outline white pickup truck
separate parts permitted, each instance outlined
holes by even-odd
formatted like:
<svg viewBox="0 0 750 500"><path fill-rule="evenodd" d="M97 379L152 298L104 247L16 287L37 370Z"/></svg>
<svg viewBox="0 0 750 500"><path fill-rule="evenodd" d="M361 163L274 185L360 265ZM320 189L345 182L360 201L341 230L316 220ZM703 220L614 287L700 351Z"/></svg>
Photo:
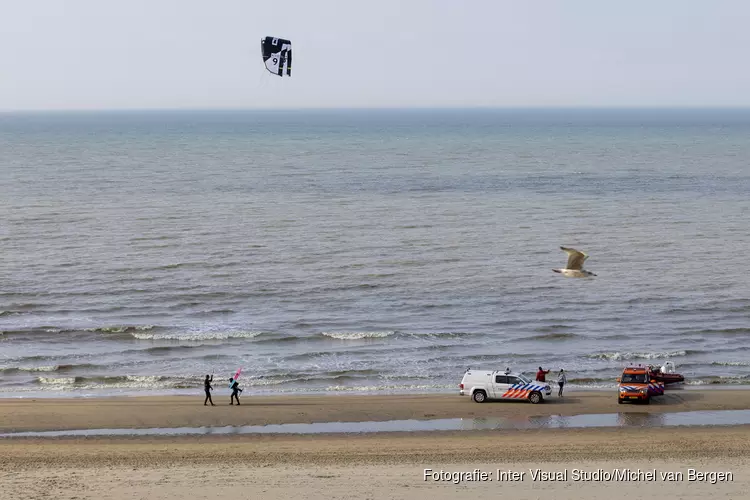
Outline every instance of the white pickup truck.
<svg viewBox="0 0 750 500"><path fill-rule="evenodd" d="M499 371L476 370L468 369L465 373L460 385L460 395L470 395L475 402L482 403L490 399L526 399L534 405L544 401L544 396L551 396L551 387L544 382L536 382L530 380L522 374Z"/></svg>

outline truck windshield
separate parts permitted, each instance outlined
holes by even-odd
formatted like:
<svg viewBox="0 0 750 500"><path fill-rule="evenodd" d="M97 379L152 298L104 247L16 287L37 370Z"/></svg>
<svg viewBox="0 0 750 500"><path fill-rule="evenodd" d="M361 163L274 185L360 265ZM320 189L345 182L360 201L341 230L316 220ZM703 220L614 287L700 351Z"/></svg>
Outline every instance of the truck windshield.
<svg viewBox="0 0 750 500"><path fill-rule="evenodd" d="M519 374L517 377L524 383L527 384L531 382L530 379L529 379L523 375Z"/></svg>
<svg viewBox="0 0 750 500"><path fill-rule="evenodd" d="M639 383L643 384L647 383L646 376L645 374L623 374L621 381L623 383Z"/></svg>

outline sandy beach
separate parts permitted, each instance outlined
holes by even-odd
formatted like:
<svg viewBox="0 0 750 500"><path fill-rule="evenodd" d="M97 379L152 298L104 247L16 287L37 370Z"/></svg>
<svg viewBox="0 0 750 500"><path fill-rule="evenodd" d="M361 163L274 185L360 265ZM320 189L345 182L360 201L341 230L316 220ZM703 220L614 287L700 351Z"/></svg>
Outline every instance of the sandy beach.
<svg viewBox="0 0 750 500"><path fill-rule="evenodd" d="M207 499L229 494L234 498L366 498L373 499L498 498L504 494L511 498L632 498L633 491L665 498L742 498L750 485L750 427L666 429L553 430L509 432L436 433L374 435L260 436L142 439L0 440L0 499L62 498L71 499L186 498ZM483 471L493 480L477 481L425 480L425 468L449 473ZM649 479L643 475L621 480L586 479L579 474L628 469L634 474L656 470L657 478ZM689 468L701 472L730 472L731 480L690 481ZM534 480L533 469L568 474L565 480ZM663 480L660 473L683 472L683 479ZM505 477L497 477L497 470L506 472ZM507 471L519 478L514 481Z"/></svg>
<svg viewBox="0 0 750 500"><path fill-rule="evenodd" d="M468 418L500 416L512 417L627 412L676 412L702 410L750 409L750 390L673 390L661 397L653 398L650 405L618 405L614 391L571 391L562 399L553 396L543 404L533 405L523 401L503 401L475 404L466 396L455 394L384 395L286 396L243 397L241 406L229 406L228 397L214 397L215 407L204 407L202 394L191 397L137 397L78 399L0 399L0 432L116 428L137 428L257 425L340 421L353 422L413 419Z"/></svg>
<svg viewBox="0 0 750 500"><path fill-rule="evenodd" d="M215 498L224 494L237 498L354 498L387 499L498 498L632 498L634 491L666 498L742 498L750 485L750 425L719 427L567 429L363 434L186 436L34 439L0 439L0 499L127 499ZM0 429L7 431L95 428L156 427L459 417L634 412L662 412L750 408L750 390L694 391L675 391L649 406L618 405L610 392L574 392L560 402L554 399L548 404L502 403L474 404L466 398L448 395L386 396L245 397L243 407L220 406L204 408L198 398L116 398L85 400L5 400L0 403ZM537 469L547 474L545 478L535 477ZM723 476L707 473L732 473Z"/></svg>

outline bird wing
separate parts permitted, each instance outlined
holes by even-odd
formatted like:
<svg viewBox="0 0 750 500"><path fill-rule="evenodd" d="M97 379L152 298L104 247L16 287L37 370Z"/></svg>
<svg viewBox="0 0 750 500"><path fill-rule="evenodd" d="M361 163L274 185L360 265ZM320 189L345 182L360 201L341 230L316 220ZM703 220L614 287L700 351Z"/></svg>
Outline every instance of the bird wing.
<svg viewBox="0 0 750 500"><path fill-rule="evenodd" d="M568 254L568 261L566 267L567 269L576 270L581 270L583 266L584 261L588 258L588 255L573 248L559 247Z"/></svg>

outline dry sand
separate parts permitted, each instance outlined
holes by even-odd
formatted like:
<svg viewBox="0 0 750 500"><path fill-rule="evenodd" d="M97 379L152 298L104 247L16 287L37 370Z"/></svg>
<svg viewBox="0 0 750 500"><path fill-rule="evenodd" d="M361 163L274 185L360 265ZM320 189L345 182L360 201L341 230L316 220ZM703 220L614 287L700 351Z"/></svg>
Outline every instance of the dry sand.
<svg viewBox="0 0 750 500"><path fill-rule="evenodd" d="M387 435L243 436L232 438L166 438L152 439L0 440L0 499L211 499L225 497L244 499L333 498L406 499L480 498L613 499L655 494L664 499L689 498L745 498L750 488L750 426L680 429L635 429L543 430L537 431L398 434ZM573 476L575 468L590 472L611 469L658 470L654 481L579 481ZM424 481L425 468L452 472L480 470L489 474L493 481L476 482ZM688 469L733 473L732 480L715 483L689 481ZM569 473L566 481L533 481L528 468ZM525 472L522 481L497 480L496 470ZM663 481L659 473L683 471L683 480Z"/></svg>
<svg viewBox="0 0 750 500"><path fill-rule="evenodd" d="M0 439L0 499L211 499L225 497L240 499L334 498L407 499L482 499L486 498L543 499L614 499L656 495L660 498L746 498L750 487L750 426L724 427L568 429L348 435L264 435L83 439ZM618 406L611 393L576 393L554 404L498 403L478 405L456 396L382 397L304 397L246 398L243 407L204 408L189 398L155 399L151 398L75 401L4 401L0 403L0 427L4 430L103 427L152 427L351 420L594 413L625 411L664 411L750 408L750 397L746 391L680 391L651 406ZM657 472L654 481L581 481L574 478L575 468L591 473L626 468ZM425 468L450 472L481 470L494 481L460 482L423 480ZM731 481L689 481L688 469L732 473ZM569 474L565 481L533 480L529 468ZM497 469L525 474L522 481L497 480ZM660 473L683 472L683 479L663 480Z"/></svg>

